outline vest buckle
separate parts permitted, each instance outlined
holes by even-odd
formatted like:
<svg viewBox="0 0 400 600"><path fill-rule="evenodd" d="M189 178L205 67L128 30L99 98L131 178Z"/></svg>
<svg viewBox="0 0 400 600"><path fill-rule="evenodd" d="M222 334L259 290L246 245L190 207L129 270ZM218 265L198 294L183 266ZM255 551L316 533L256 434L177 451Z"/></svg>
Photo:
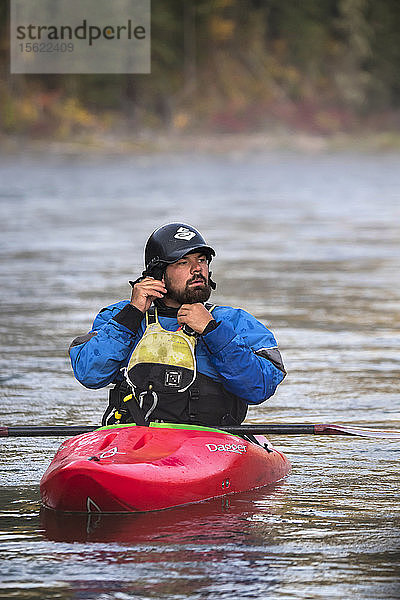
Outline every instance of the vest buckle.
<svg viewBox="0 0 400 600"><path fill-rule="evenodd" d="M167 387L180 387L182 376L182 372L180 371L171 370L167 370L165 374L165 378L164 385Z"/></svg>

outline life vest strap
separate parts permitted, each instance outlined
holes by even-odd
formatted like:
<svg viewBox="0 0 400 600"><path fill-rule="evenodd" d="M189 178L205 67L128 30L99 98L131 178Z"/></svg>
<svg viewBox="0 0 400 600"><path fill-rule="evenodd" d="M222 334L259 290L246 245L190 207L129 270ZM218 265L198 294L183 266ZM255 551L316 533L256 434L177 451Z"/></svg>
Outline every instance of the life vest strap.
<svg viewBox="0 0 400 600"><path fill-rule="evenodd" d="M155 306L151 306L146 312L146 326L154 324L158 321L158 317L157 310Z"/></svg>
<svg viewBox="0 0 400 600"><path fill-rule="evenodd" d="M125 381L117 383L114 388L110 389L109 394L109 403L102 418L102 426L109 425L108 418L114 410L120 411L126 407L132 421L136 423L137 425L148 426L143 413L136 400L133 395L129 393L129 389Z"/></svg>

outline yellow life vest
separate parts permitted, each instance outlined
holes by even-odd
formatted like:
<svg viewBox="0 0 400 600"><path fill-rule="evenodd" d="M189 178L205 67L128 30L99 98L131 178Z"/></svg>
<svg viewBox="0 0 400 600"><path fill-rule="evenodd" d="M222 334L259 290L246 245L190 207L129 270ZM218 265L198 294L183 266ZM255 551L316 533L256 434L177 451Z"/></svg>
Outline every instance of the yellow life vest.
<svg viewBox="0 0 400 600"><path fill-rule="evenodd" d="M153 398L153 405L145 417L151 413L157 405L160 394L172 394L185 392L192 385L196 378L196 367L195 348L197 339L196 335L189 335L180 328L175 331L170 331L163 328L159 322L156 307L151 307L146 313L146 328L143 335L134 350L127 366L124 370L125 378L141 408L146 394L151 394ZM214 305L207 305L208 310L213 311Z"/></svg>
<svg viewBox="0 0 400 600"><path fill-rule="evenodd" d="M163 382L150 381L150 385L160 386L173 388L174 392L178 391L183 392L193 383L196 375L196 366L195 353L196 337L187 335L180 329L173 331L165 330L159 322L156 308L153 314L146 311L146 329L141 339L134 350L127 367L126 378L133 389L139 385L136 372L141 373L141 365L157 365L161 367L160 374L165 371ZM140 383L140 387L148 387L144 381ZM181 369L188 371L185 378Z"/></svg>
<svg viewBox="0 0 400 600"><path fill-rule="evenodd" d="M204 425L230 423L241 423L245 419L247 411L247 403L224 388L223 383L197 371L195 354L196 346L196 336L189 335L180 328L176 331L166 330L160 325L155 307L151 307L146 314L146 326L142 336L134 350L127 366L123 369L127 383L123 382L119 406L122 412L115 419L122 418L122 422L138 422L137 403L140 407L143 419L147 424L150 419L173 423L191 423ZM205 307L211 312L216 307L209 303L205 303Z"/></svg>

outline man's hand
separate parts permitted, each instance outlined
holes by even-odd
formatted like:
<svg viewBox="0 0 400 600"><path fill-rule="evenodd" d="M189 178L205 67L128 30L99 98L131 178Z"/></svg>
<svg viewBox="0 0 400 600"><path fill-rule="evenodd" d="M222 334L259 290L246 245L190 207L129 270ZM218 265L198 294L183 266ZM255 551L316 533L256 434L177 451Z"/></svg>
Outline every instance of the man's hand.
<svg viewBox="0 0 400 600"><path fill-rule="evenodd" d="M149 309L153 301L157 298L163 298L167 291L163 282L151 277L147 277L134 285L130 302L130 304L134 306L144 313Z"/></svg>
<svg viewBox="0 0 400 600"><path fill-rule="evenodd" d="M202 334L207 325L210 321L214 320L212 316L202 303L196 303L192 304L183 304L178 311L177 316L178 323L182 325L186 324L197 333Z"/></svg>

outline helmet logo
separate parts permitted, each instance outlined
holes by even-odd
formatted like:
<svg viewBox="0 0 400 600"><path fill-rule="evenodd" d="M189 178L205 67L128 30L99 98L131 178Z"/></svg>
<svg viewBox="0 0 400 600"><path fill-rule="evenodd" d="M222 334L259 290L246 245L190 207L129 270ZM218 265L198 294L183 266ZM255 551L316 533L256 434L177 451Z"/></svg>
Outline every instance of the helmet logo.
<svg viewBox="0 0 400 600"><path fill-rule="evenodd" d="M188 241L192 239L192 238L196 236L196 233L184 227L179 227L176 233L173 238L186 240Z"/></svg>

